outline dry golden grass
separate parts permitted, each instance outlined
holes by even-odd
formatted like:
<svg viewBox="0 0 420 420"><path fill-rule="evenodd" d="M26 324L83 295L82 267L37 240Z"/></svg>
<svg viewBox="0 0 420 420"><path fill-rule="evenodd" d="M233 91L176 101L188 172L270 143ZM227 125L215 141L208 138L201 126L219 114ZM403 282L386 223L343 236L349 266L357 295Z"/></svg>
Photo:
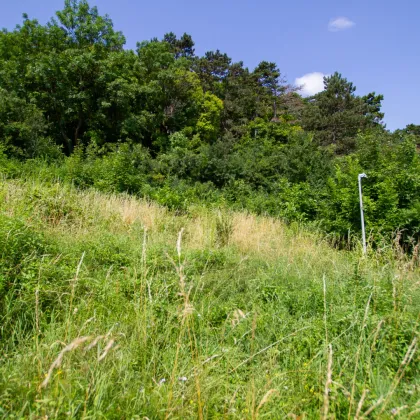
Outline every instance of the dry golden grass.
<svg viewBox="0 0 420 420"><path fill-rule="evenodd" d="M284 226L281 222L268 217L264 218L244 213L237 213L233 215L233 232L231 242L241 251L245 253L252 252L263 252L268 256L275 256L280 249L284 248L287 240L286 239Z"/></svg>
<svg viewBox="0 0 420 420"><path fill-rule="evenodd" d="M195 216L188 220L185 217L185 229L186 233L184 242L187 248L198 249L206 248L211 246L214 244L215 234L215 221L210 212L205 212L207 213L201 215Z"/></svg>
<svg viewBox="0 0 420 420"><path fill-rule="evenodd" d="M40 188L49 188L57 192L56 205L67 205L76 210L79 214L72 219L67 217L50 223L49 230L56 233L66 232L76 236L89 236L96 230L103 230L103 224L107 224L107 229L113 233L129 233L136 224L147 229L153 235L154 241L163 241L173 244L180 229L184 228L184 246L188 249L201 249L214 246L217 241L217 212L203 208L194 210L189 215L176 215L159 205L144 199L139 199L123 194L104 194L93 190L81 191L68 185L57 184L50 187L33 182L7 181L2 186L0 192L4 197L7 212L11 215L15 215L17 209L21 209ZM232 230L229 236L229 245L234 247L243 254L259 254L268 260L286 256L289 263L306 259L308 254L315 254L320 264L330 263L336 255L327 244L321 243L315 235L304 231L292 232L278 219L236 212L226 214L232 224ZM61 202L62 193L66 197L67 203ZM41 206L38 199L35 206ZM36 208L30 212L37 214ZM43 211L39 207L38 212Z"/></svg>
<svg viewBox="0 0 420 420"><path fill-rule="evenodd" d="M31 197L46 189L49 197L53 196L55 206L65 205L76 211L77 215L72 218L67 216L49 223L49 231L55 235L68 234L78 237L88 237L97 232L103 232L105 226L110 233L130 234L136 226L147 229L150 240L171 246L175 242L180 229L184 228L184 236L183 240L185 249L208 249L218 244L217 223L221 213L231 225L228 241L228 245L233 247L244 255L259 256L268 261L281 258L287 262L287 266L305 264L315 272L324 267L330 274L342 271L346 253L338 253L319 235L297 227L290 228L281 221L272 217L258 216L243 212L215 211L210 209L195 207L183 215L176 214L157 204L145 199L140 199L124 194L106 194L93 190L81 191L67 184L44 185L44 183L14 181L3 182L0 192L5 204L6 213L16 217L16 212L28 205ZM33 204L35 208L30 211L33 217L45 210L37 207L42 205L42 200L36 199ZM404 271L404 280L410 276L407 265L413 265L411 260L401 264L401 271ZM376 262L360 261L360 270L367 264L370 265ZM349 270L354 270L349 260ZM382 273L376 271L379 278ZM416 289L420 286L413 284Z"/></svg>
<svg viewBox="0 0 420 420"><path fill-rule="evenodd" d="M167 214L167 209L145 200L141 200L125 195L106 195L93 191L80 193L81 199L81 204L82 208L90 212L94 209L96 214L104 220L114 219L117 228L127 229L135 223L139 223L150 231L154 231L160 222Z"/></svg>

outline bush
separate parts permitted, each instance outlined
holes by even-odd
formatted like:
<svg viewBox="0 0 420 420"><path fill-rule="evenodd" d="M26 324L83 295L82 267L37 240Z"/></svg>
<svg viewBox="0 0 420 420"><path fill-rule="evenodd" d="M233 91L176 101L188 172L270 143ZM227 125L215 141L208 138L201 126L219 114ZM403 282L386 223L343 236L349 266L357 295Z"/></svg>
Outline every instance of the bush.
<svg viewBox="0 0 420 420"><path fill-rule="evenodd" d="M363 180L363 191L366 228L373 238L386 236L389 242L395 231L402 231L401 240L405 244L416 243L420 240L420 202L418 198L420 194L420 157L416 150L416 146L412 138L408 137L401 138L376 132L359 136L357 153L338 160L334 175L329 179L318 208L324 229L328 232L333 232L344 238L352 232L358 233L360 229L360 213L358 189L357 184L358 174L365 172L368 177Z"/></svg>
<svg viewBox="0 0 420 420"><path fill-rule="evenodd" d="M9 156L24 158L28 158L41 157L54 159L61 155L61 150L50 138L46 137L47 125L43 113L32 103L30 103L0 88L0 140L3 148Z"/></svg>

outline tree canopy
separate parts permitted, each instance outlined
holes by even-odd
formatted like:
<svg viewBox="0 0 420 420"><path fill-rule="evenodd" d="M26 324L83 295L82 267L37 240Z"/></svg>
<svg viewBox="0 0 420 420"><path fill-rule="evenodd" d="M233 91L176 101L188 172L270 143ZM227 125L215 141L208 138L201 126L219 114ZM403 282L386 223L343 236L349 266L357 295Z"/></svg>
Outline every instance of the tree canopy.
<svg viewBox="0 0 420 420"><path fill-rule="evenodd" d="M373 92L361 97L355 94L356 87L339 73L337 72L332 75L324 77L324 90L310 98L304 113L302 123L304 128L314 132L316 140L322 145L334 145L338 153L347 153L353 150L355 145L355 138L358 132L381 125L384 114L380 112L383 95L377 95Z"/></svg>

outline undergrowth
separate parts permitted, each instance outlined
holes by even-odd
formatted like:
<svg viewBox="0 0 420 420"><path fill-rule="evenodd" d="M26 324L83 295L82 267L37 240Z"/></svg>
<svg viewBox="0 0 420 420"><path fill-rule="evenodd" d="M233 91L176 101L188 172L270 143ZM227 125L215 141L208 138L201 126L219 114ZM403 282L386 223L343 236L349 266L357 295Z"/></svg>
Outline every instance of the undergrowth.
<svg viewBox="0 0 420 420"><path fill-rule="evenodd" d="M68 185L51 182L7 180L0 186L0 414L1 418L111 418L119 419L250 418L420 418L420 387L418 341L420 278L416 262L388 246L362 257L360 251L334 251L321 237L293 225L287 227L277 220L229 211L216 211L195 205L179 215L150 202L123 195L102 194L92 190L79 191Z"/></svg>

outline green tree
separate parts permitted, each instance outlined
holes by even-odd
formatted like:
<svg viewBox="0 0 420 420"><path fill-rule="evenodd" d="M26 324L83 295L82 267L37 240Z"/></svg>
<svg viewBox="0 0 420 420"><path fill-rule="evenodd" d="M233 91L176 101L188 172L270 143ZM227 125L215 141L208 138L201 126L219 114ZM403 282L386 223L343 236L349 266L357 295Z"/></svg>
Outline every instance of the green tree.
<svg viewBox="0 0 420 420"><path fill-rule="evenodd" d="M412 135L420 137L420 125L410 124L408 124L404 130L406 133Z"/></svg>
<svg viewBox="0 0 420 420"><path fill-rule="evenodd" d="M409 135L413 137L415 142L417 146L417 150L420 151L420 125L412 124L408 124L404 129L395 131L395 134L398 135L402 136Z"/></svg>
<svg viewBox="0 0 420 420"><path fill-rule="evenodd" d="M210 143L215 141L218 137L220 133L221 114L223 109L223 102L216 96L208 92L206 92L204 96L204 100L202 106L202 111L200 115L196 124L197 131L199 134L202 140Z"/></svg>
<svg viewBox="0 0 420 420"><path fill-rule="evenodd" d="M290 99L290 95L294 90L291 86L287 84L275 62L262 61L255 69L253 73L256 82L257 100L257 113L260 117L272 119L272 121L276 122L281 111L282 115L289 107Z"/></svg>
<svg viewBox="0 0 420 420"><path fill-rule="evenodd" d="M232 59L225 54L217 50L215 51L209 51L205 53L204 57L199 58L194 65L194 69L198 76L202 84L204 92L209 91L214 94L223 99L224 95L224 82L228 75Z"/></svg>
<svg viewBox="0 0 420 420"><path fill-rule="evenodd" d="M248 129L248 123L256 116L257 95L257 91L254 78L247 68L244 67L242 62L232 64L229 68L224 84L224 108L222 118L222 127L228 132L239 138L247 133Z"/></svg>
<svg viewBox="0 0 420 420"><path fill-rule="evenodd" d="M48 152L52 147L50 141L46 138L46 134L48 126L42 113L33 103L29 103L12 93L0 88L0 144L7 154L21 158L30 158L41 155ZM54 154L59 153L56 148Z"/></svg>
<svg viewBox="0 0 420 420"><path fill-rule="evenodd" d="M179 40L174 33L171 32L164 35L163 41L169 44L171 53L173 53L176 59L183 57L186 58L193 58L195 54L194 44L195 44L191 36L186 33L183 34Z"/></svg>
<svg viewBox="0 0 420 420"><path fill-rule="evenodd" d="M259 116L263 117L268 114L267 105L269 110L272 106L272 118L277 118L277 98L282 92L282 88L280 85L282 81L280 71L275 63L271 62L263 61L262 60L253 72L257 85L259 88L258 100L259 106Z"/></svg>
<svg viewBox="0 0 420 420"><path fill-rule="evenodd" d="M307 130L313 131L316 139L320 145L335 145L337 153L348 153L355 149L355 139L359 130L364 130L375 127L380 125L383 115L380 111L383 96L372 93L362 97L355 95L356 88L353 84L336 72L331 76L324 77L324 90L308 99L308 103L303 115L303 127Z"/></svg>
<svg viewBox="0 0 420 420"><path fill-rule="evenodd" d="M49 124L49 134L70 153L82 140L85 134L89 131L96 120L102 99L104 88L98 81L102 73L103 68L109 54L122 51L125 40L121 33L114 31L112 22L107 16L101 17L95 7L90 7L87 1L66 0L64 10L57 12L57 19L53 19L44 27L35 20L29 20L25 14L23 24L10 33L3 31L0 36L0 82L3 87L29 102L35 104L43 113Z"/></svg>
<svg viewBox="0 0 420 420"><path fill-rule="evenodd" d="M168 145L169 136L174 133L186 127L194 127L200 112L203 96L203 91L197 74L190 69L190 60L184 57L176 60L167 42L152 41L138 45L139 65L143 83L141 89L139 113L149 121L146 125L151 128L149 146L153 145L164 150Z"/></svg>
<svg viewBox="0 0 420 420"><path fill-rule="evenodd" d="M92 47L106 51L121 51L125 43L125 39L121 32L114 31L112 21L107 15L103 16L99 15L97 7L90 7L89 3L85 0L65 0L65 5L63 10L57 12L58 21L52 19L51 24L62 29L65 34L67 45L71 48L81 48Z"/></svg>

